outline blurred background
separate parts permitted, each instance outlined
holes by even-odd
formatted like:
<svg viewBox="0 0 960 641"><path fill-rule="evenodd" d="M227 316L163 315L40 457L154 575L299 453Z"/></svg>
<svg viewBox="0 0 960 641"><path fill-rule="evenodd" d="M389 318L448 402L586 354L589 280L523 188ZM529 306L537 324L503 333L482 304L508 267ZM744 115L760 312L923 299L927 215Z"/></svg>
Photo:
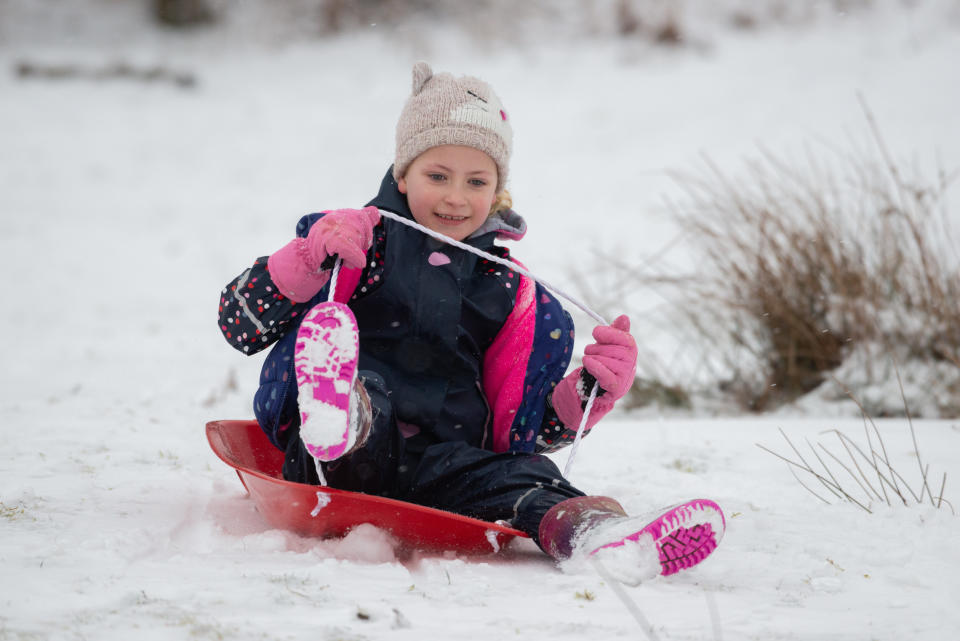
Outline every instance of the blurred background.
<svg viewBox="0 0 960 641"><path fill-rule="evenodd" d="M960 161L960 89L954 66L960 51L960 3L955 0L594 0L445 2L436 0L0 0L0 246L10 264L5 334L11 338L1 383L8 413L68 401L93 415L119 406L134 414L188 406L200 412L247 416L260 361L227 350L214 323L220 288L255 259L283 245L302 213L366 203L393 157L393 127L410 87L410 66L423 58L436 69L479 76L492 84L514 118L515 144L510 191L531 232L512 252L539 275L576 293L607 318L628 311L643 352L631 407L654 412L732 413L766 411L903 415L956 416L960 411L960 306L955 182ZM579 336L589 336L590 321L578 314Z"/></svg>

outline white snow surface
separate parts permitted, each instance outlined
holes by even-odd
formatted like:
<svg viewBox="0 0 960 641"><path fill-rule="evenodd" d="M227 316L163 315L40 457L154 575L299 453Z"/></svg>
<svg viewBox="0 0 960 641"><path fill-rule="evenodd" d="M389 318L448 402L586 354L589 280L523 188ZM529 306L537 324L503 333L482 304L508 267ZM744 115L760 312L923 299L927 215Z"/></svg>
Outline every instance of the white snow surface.
<svg viewBox="0 0 960 641"><path fill-rule="evenodd" d="M149 33L130 24L102 44L13 35L8 24L0 41L0 248L8 263L0 379L0 639L322 639L640 639L645 634L609 585L588 568L565 572L523 539L490 557L398 556L388 534L363 525L342 540L310 540L267 527L235 476L207 447L202 426L208 419L249 417L261 359L232 351L214 326L220 289L253 260L283 246L303 212L365 204L392 158L393 129L416 59L492 81L516 127L511 192L531 231L514 252L535 272L562 284L579 258L593 250L655 252L674 237L659 203L673 189L663 170L695 166L701 153L724 165L757 148L795 149L812 140L866 139L857 91L876 113L893 154L960 167L960 90L955 67L960 47L956 3L920 2L795 25L713 33L706 46L666 49L591 39L482 46L443 32L415 45L380 30L323 40L238 44L225 38ZM862 441L863 423L811 402L801 414L718 418L702 415L614 414L583 441L571 477L584 491L616 497L634 514L699 496L715 499L726 511L728 531L716 554L692 571L625 589L662 639L953 640L960 634L960 521L947 507L871 505L871 514L849 503L825 504L801 487L780 460L754 446L756 442L788 455L779 427L799 446L834 427ZM190 91L160 81L17 78L17 63L76 61L95 69L119 60L194 73L198 84ZM960 422L923 420L913 424L936 493L945 472L949 499L960 471ZM877 421L895 467L917 487L920 474L905 420Z"/></svg>

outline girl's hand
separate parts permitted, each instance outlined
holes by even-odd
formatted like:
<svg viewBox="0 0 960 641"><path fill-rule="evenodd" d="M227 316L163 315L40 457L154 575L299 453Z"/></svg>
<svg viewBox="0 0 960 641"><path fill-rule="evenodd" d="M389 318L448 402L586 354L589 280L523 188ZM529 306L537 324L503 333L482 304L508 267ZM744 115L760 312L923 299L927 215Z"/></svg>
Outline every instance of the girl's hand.
<svg viewBox="0 0 960 641"><path fill-rule="evenodd" d="M307 301L317 294L328 281L332 264L324 268L324 261L331 256L339 256L347 268L364 268L366 260L366 253L372 243L373 238L372 229L380 222L380 214L374 206L358 210L337 210L328 212L313 224L306 238L298 236L268 258L268 271L271 279L281 294L298 303Z"/></svg>
<svg viewBox="0 0 960 641"><path fill-rule="evenodd" d="M346 209L336 210L328 212L311 227L307 237L307 243L313 259L316 265L321 265L328 256L338 256L342 259L344 266L350 268L364 268L366 261L366 253L372 243L373 237L372 230L379 222L381 217L376 207L371 206L360 210Z"/></svg>
<svg viewBox="0 0 960 641"><path fill-rule="evenodd" d="M615 402L626 394L632 384L635 374L638 350L635 341L629 332L630 322L627 316L621 315L610 326L601 326L594 329L593 336L596 342L586 347L583 359L583 368L577 368L557 384L552 394L552 404L559 418L567 427L576 429L582 420L585 407L595 378L600 387L585 428L589 430L613 408Z"/></svg>
<svg viewBox="0 0 960 641"><path fill-rule="evenodd" d="M638 349L635 341L629 332L630 328L630 319L625 315L621 315L608 326L598 326L593 331L593 336L596 342L586 347L582 361L587 372L595 377L601 389L608 393L616 400L622 398L632 385L636 372Z"/></svg>

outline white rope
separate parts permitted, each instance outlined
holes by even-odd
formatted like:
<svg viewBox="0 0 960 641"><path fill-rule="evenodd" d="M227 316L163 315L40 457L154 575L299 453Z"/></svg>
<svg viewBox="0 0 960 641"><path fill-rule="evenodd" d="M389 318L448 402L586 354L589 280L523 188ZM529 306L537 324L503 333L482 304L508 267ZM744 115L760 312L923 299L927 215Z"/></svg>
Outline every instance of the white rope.
<svg viewBox="0 0 960 641"><path fill-rule="evenodd" d="M539 283L556 295L565 299L577 307L600 324L605 325L609 324L604 318L585 304L569 294L543 279L530 272L515 262L496 256L472 246L455 240L409 219L383 209L377 209L381 215L416 229L433 238L507 267ZM595 399L599 390L599 383L594 383L572 445L564 470L564 477L568 478Z"/></svg>
<svg viewBox="0 0 960 641"><path fill-rule="evenodd" d="M536 281L557 295L566 299L603 325L607 324L603 318L581 302L515 263L454 240L417 223L380 208L380 214L414 228L431 237L507 267ZM656 632L637 605L629 596L619 581L610 574L598 559L591 558L592 565L637 622L650 641L660 641ZM569 478L570 470L584 433L587 422L599 390L599 386L596 382L592 387L563 472L564 478ZM720 623L716 605L711 593L706 593L708 608L711 619L715 641L721 641ZM337 257L329 282L328 300L333 301L342 260ZM318 460L317 471L322 484L326 483Z"/></svg>
<svg viewBox="0 0 960 641"><path fill-rule="evenodd" d="M331 302L335 300L335 292L342 261L338 256L336 259L335 264L332 270L329 282L328 302Z"/></svg>
<svg viewBox="0 0 960 641"><path fill-rule="evenodd" d="M318 476L319 484L321 486L327 486L328 484L325 478L325 475L323 470L321 461L318 459L313 459L315 464L316 471Z"/></svg>
<svg viewBox="0 0 960 641"><path fill-rule="evenodd" d="M541 278L536 276L515 262L495 256L477 248L455 240L421 225L411 220L385 210L379 209L381 215L416 229L431 237L507 267L538 282L558 296L564 298L587 314L602 325L608 325L605 319L586 305L569 294Z"/></svg>
<svg viewBox="0 0 960 641"><path fill-rule="evenodd" d="M564 478L569 479L569 475L572 468L572 464L583 436L586 430L586 424L599 390L599 386L596 382L592 388L586 404L583 411L583 415L570 450L563 474Z"/></svg>
<svg viewBox="0 0 960 641"><path fill-rule="evenodd" d="M337 284L339 273L341 266L341 260L338 255L335 261L335 263L330 275L329 285L328 302L334 301L334 296ZM313 459L318 477L320 486L327 486L328 484L326 480L321 461L318 459Z"/></svg>
<svg viewBox="0 0 960 641"><path fill-rule="evenodd" d="M590 556L589 560L597 573L611 588L621 602L641 627L650 641L659 641L659 637L653 627L636 604L631 598L618 579L611 575L604 565L596 557ZM710 617L714 641L722 641L722 633L719 613L713 593L708 591L704 590L708 611Z"/></svg>
<svg viewBox="0 0 960 641"><path fill-rule="evenodd" d="M711 620L714 641L722 641L722 632L719 612L713 592L705 590L704 591L707 602L708 610Z"/></svg>
<svg viewBox="0 0 960 641"><path fill-rule="evenodd" d="M538 282L556 295L567 300L602 325L608 324L604 318L574 297L543 279L533 274L515 262L496 256L472 246L462 243L413 221L386 210L378 209L381 215L416 229L433 238L509 268ZM595 399L599 390L599 386L596 382L592 388L573 442L564 470L564 477L568 478L578 448L584 432ZM329 282L328 301L333 301L342 259L337 257Z"/></svg>
<svg viewBox="0 0 960 641"><path fill-rule="evenodd" d="M604 581L608 584L625 607L637 622L647 637L651 641L659 641L659 637L654 629L637 605L629 596L619 581L610 574L598 559L591 557L589 559L594 568Z"/></svg>

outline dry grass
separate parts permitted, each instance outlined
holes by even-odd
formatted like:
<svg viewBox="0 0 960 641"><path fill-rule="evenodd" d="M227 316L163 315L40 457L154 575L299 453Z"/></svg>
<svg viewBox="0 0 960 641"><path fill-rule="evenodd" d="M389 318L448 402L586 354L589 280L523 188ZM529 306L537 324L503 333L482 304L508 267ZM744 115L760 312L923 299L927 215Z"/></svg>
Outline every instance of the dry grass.
<svg viewBox="0 0 960 641"><path fill-rule="evenodd" d="M618 314L627 307L641 337L649 324L665 331L678 347L673 356L656 355L642 339L639 377L625 403L629 406L691 407L691 397L705 403L733 401L744 410L765 411L796 400L821 386L830 376L843 379L823 394L845 399L833 390L850 387L873 417L906 415L898 406L896 390L901 371L907 384L905 398L920 416L960 416L960 240L952 228L946 194L958 173L908 171L893 159L869 108L863 105L869 135L865 146L843 149L824 143L806 147L800 157L788 159L763 149L734 177L707 159L701 172L671 174L683 194L668 207L683 233L677 242L694 255L694 269L681 272L664 267L670 247L638 261L619 254L596 255L594 268L570 276L584 299L595 309ZM649 300L666 299L670 308L650 311Z"/></svg>
<svg viewBox="0 0 960 641"><path fill-rule="evenodd" d="M929 466L923 467L918 452L917 459L921 464L920 478L913 485L891 464L880 430L871 420L864 425L864 441L860 443L837 429L827 432L837 437L836 444L832 450L819 440L815 445L808 440L806 444L810 454L806 456L781 429L781 433L793 454L785 456L757 443L759 448L786 462L791 473L802 486L824 503L830 504L835 500L850 502L872 514L874 504L922 505L929 501L930 505L938 509L944 506L954 512L953 504L944 497L947 475L943 474L941 481L931 489ZM820 492L810 488L796 473L797 469L813 479Z"/></svg>
<svg viewBox="0 0 960 641"><path fill-rule="evenodd" d="M874 147L872 155L844 154L824 147L829 163L820 160L808 149L803 164L791 163L766 151L749 163L746 175L733 179L707 160L707 176L675 175L687 198L672 208L689 241L702 251L703 261L695 273L656 278L658 286L669 285L677 292L678 308L706 347L715 350L721 388L735 397L744 408L761 411L795 399L818 387L859 346L872 343L897 360L949 364L960 369L960 264L943 197L950 181L943 171L932 185L908 178L890 156L871 113L865 108Z"/></svg>
<svg viewBox="0 0 960 641"><path fill-rule="evenodd" d="M833 499L852 503L869 513L873 512L872 506L878 504L922 505L927 501L935 508L946 506L955 514L953 504L943 497L948 475L943 473L937 493L931 487L930 467L924 461L920 451L915 430L901 383L900 388L913 447L912 451L919 469L919 480L912 485L893 465L881 432L871 416L853 393L846 389L847 394L859 406L864 422L864 442L859 442L835 428L824 433L835 435L841 448L832 450L819 441L815 445L807 439L806 444L810 454L806 457L781 428L780 432L796 458L782 455L758 443L759 448L786 462L791 473L801 485L824 503L831 504ZM811 488L797 476L796 469L810 476L821 490L821 494Z"/></svg>

